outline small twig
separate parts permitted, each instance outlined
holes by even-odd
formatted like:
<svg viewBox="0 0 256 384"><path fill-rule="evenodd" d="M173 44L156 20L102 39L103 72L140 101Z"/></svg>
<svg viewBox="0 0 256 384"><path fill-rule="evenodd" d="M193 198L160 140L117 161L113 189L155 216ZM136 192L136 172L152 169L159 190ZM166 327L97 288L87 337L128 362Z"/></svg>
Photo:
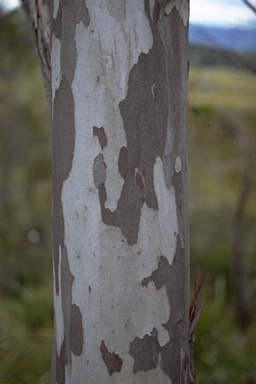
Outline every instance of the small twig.
<svg viewBox="0 0 256 384"><path fill-rule="evenodd" d="M15 355L11 354L7 356L9 356L15 358L25 357L33 352L33 350L31 350L23 354L19 355ZM6 341L6 339L4 339L0 341L0 344ZM4 348L0 348L0 351L4 350L2 349Z"/></svg>
<svg viewBox="0 0 256 384"><path fill-rule="evenodd" d="M5 339L4 339L0 341L0 344L4 342L5 341L7 340ZM1 352L3 348L0 348L0 350Z"/></svg>
<svg viewBox="0 0 256 384"><path fill-rule="evenodd" d="M191 304L190 308L189 319L189 335L190 357L190 366L188 372L188 383L194 383L196 374L195 375L194 357L195 329L202 311L204 304L200 302L201 298L202 291L205 281L205 276L200 277L199 267L197 267L196 278L195 277L194 297Z"/></svg>
<svg viewBox="0 0 256 384"><path fill-rule="evenodd" d="M197 27L197 31L198 31L200 35L207 39L208 43L210 43L211 46L214 51L220 55L221 55L233 63L236 67L240 68L244 68L246 69L255 75L256 73L256 68L255 64L250 62L241 56L237 53L233 51L224 49L225 48L218 47L218 40L211 35L211 34L204 31L199 27Z"/></svg>
<svg viewBox="0 0 256 384"><path fill-rule="evenodd" d="M199 266L197 269L195 281L194 296L190 309L190 327L189 334L191 335L194 333L195 327L197 323L200 316L200 314L204 305L204 302L200 303L202 291L205 281L205 275L204 275L200 278Z"/></svg>
<svg viewBox="0 0 256 384"><path fill-rule="evenodd" d="M15 358L25 357L30 354L34 352L33 351L32 349L31 351L29 351L23 354L19 355L12 355L12 354L8 356Z"/></svg>

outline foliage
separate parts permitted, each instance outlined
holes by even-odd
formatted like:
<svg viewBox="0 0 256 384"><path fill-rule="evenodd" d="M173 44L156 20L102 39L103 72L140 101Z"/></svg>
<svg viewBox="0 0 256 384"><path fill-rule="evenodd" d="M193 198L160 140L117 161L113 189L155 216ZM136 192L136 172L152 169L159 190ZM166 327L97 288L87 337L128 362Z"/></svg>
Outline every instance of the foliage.
<svg viewBox="0 0 256 384"><path fill-rule="evenodd" d="M41 76L30 38L30 31L22 13L17 12L7 16L0 13L0 50L1 54L0 69L1 126L0 135L0 203L0 383L44 384L49 382L49 376L53 329L51 245L51 180L50 149L50 111L45 99ZM255 231L256 205L253 199L255 192L255 160L256 78L246 72L225 66L203 66L204 62L191 68L189 87L189 177L191 232L192 276L198 263L201 271L206 275L206 285L203 297L205 304L196 332L196 362L198 383L238 383L251 384L256 383L256 361L255 317L244 332L239 329L234 310L234 294L232 283L232 261L233 257L231 224L239 193L242 175L246 164L253 183L253 190L248 201L243 225L245 230L245 250L244 259L248 276L251 301L256 299Z"/></svg>

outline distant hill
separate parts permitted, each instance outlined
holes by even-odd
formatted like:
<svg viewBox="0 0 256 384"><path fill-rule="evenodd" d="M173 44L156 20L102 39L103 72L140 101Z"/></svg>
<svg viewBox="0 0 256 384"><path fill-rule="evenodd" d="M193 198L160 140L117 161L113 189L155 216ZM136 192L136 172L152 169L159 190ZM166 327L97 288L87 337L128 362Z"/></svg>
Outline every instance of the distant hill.
<svg viewBox="0 0 256 384"><path fill-rule="evenodd" d="M251 27L231 28L224 27L208 26L190 23L189 39L191 45L198 45L213 46L234 51L241 52L256 52L256 28Z"/></svg>

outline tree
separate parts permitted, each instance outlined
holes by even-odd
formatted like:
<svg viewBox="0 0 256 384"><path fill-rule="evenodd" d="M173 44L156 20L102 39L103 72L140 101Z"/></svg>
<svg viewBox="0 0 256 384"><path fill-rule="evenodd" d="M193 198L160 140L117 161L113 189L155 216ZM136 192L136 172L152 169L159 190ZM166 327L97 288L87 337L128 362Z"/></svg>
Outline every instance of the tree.
<svg viewBox="0 0 256 384"><path fill-rule="evenodd" d="M51 384L73 383L188 383L194 381L193 363L190 353L192 334L189 322L189 245L187 179L187 153L186 138L187 116L188 30L189 5L187 0L163 1L122 0L54 1L49 9L47 0L24 1L25 7L30 13L36 39L37 50L47 89L49 89L49 58L51 53L51 80L53 175L53 226L55 333ZM48 11L51 7L51 49L50 53Z"/></svg>

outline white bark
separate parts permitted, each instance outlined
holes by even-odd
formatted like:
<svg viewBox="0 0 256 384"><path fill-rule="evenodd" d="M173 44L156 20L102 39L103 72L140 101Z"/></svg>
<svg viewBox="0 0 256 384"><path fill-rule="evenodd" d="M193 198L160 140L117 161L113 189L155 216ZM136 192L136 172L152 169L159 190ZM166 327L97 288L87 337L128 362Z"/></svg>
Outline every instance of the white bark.
<svg viewBox="0 0 256 384"><path fill-rule="evenodd" d="M171 269L177 250L177 238L188 254L182 221L177 204L182 201L175 187L167 175L163 156L155 156L152 172L152 188L156 197L155 207L147 201L148 177L140 162L132 169L134 186L142 201L136 240L128 235L118 221L110 224L103 219L105 209L109 215L115 215L122 197L126 178L120 169L120 158L122 150L128 148L127 128L124 123L120 105L128 96L132 70L143 55L148 56L154 44L151 21L145 11L145 5L143 0L115 1L87 0L85 5L88 13L88 22L81 19L77 11L72 47L63 23L74 23L68 16L68 10L61 7L58 0L53 1L53 19L57 25L59 16L62 11L62 38L53 28L52 41L52 98L53 130L57 129L62 117L56 117L60 112L56 106L65 81L72 103L63 106L63 119L70 105L74 104L73 115L74 126L72 158L63 177L57 174L62 166L61 159L65 157L65 149L60 155L58 139L53 139L54 158L53 164L57 176L53 177L54 189L58 185L59 210L63 216L63 236L55 246L59 251L55 265L56 290L54 294L56 334L56 364L65 369L64 382L54 365L52 383L87 383L91 384L134 383L175 383L164 364L162 350L176 337L167 326L168 322L182 321L185 332L188 327L186 315L188 308L178 314L171 305L170 293L164 280L162 286L158 286L153 277L164 257ZM146 336L157 345L155 360L144 363L135 357L136 340L147 340ZM175 152L170 174L185 178L186 156L183 142ZM181 369L173 366L171 370L180 369L181 382L185 382L186 363L182 363L188 355L188 345L186 339L179 347ZM186 298L183 308L188 302L188 260L186 255L183 270L178 273L187 279L182 285ZM157 92L160 86L148 80L148 89L155 103L168 103L168 100L158 100ZM76 55L72 60L62 55L72 48ZM168 150L172 133L167 134L163 149ZM186 88L183 92L184 101L179 113L186 111ZM160 20L173 12L160 9ZM104 184L106 199L102 202L100 188ZM184 11L181 15L182 25L186 24ZM58 359L63 360L62 349L65 344L64 365ZM182 68L182 77L188 75ZM175 129L169 121L169 130ZM103 137L98 133L103 128ZM177 103L173 95L173 104ZM186 124L186 117L182 121Z"/></svg>

